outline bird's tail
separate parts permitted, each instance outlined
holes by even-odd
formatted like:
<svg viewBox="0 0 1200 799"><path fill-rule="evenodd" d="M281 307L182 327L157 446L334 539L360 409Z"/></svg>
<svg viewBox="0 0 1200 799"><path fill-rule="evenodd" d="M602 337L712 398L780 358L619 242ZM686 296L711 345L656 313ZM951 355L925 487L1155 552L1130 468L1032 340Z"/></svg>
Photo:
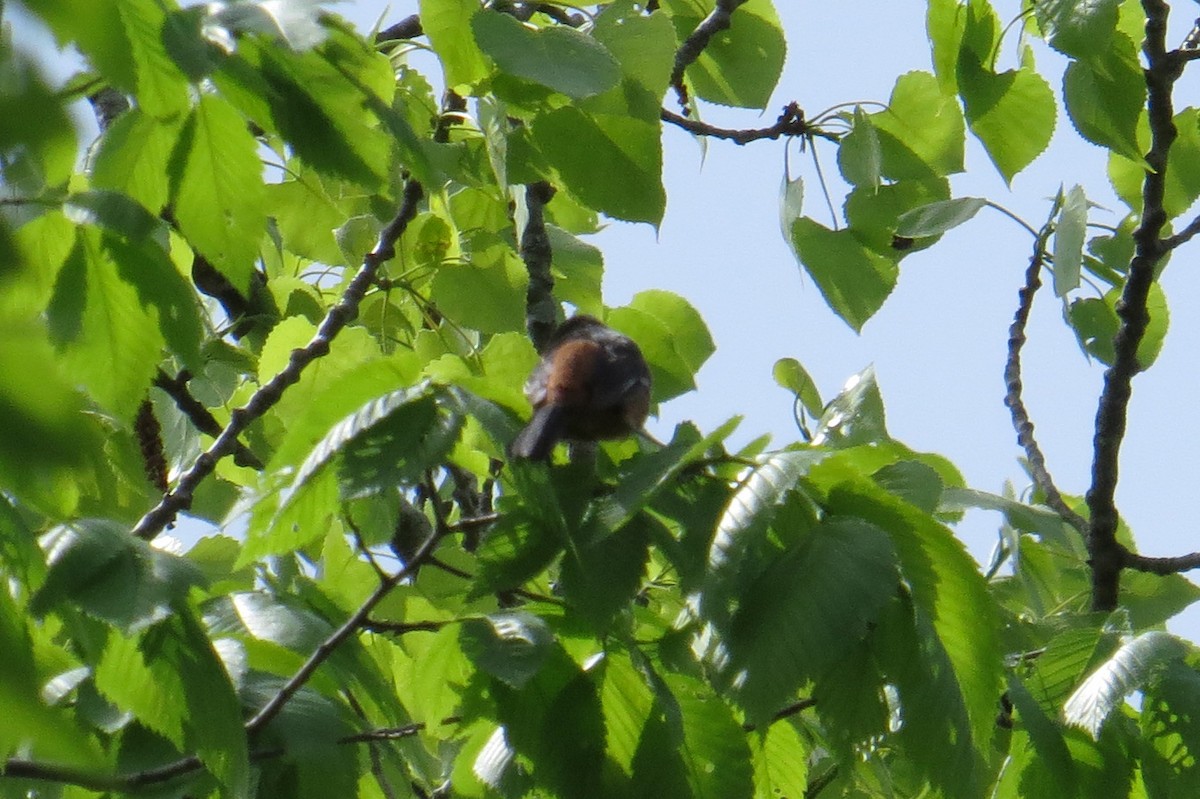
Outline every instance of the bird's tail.
<svg viewBox="0 0 1200 799"><path fill-rule="evenodd" d="M538 408L530 421L518 434L509 448L509 455L514 458L522 458L534 460L543 460L548 458L555 444L561 439L565 429L565 410L560 405L550 404Z"/></svg>

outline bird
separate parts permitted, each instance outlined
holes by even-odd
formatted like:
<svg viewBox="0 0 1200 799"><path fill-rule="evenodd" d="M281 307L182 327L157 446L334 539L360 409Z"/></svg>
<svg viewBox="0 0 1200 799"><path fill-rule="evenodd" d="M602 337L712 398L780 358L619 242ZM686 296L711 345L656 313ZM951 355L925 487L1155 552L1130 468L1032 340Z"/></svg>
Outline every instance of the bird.
<svg viewBox="0 0 1200 799"><path fill-rule="evenodd" d="M510 457L540 461L548 458L556 443L562 439L585 441L619 438L641 430L649 411L651 390L651 374L640 348L633 340L607 326L594 316L579 314L564 322L553 334L543 355L525 383L525 393L534 409L533 417L515 438L509 448Z"/></svg>

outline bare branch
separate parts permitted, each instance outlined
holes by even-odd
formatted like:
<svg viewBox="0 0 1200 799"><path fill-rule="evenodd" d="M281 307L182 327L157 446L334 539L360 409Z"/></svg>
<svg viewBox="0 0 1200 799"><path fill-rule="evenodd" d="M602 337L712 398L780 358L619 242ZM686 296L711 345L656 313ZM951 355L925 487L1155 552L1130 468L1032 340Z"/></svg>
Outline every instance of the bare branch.
<svg viewBox="0 0 1200 799"><path fill-rule="evenodd" d="M333 338L356 316L358 307L380 266L395 255L395 244L417 212L417 206L424 193L421 184L411 178L405 186L402 202L396 215L384 228L374 249L364 257L363 264L346 289L342 297L327 313L310 342L301 349L293 350L287 366L259 389L243 407L234 410L228 423L213 443L179 479L175 488L168 494L133 527L133 534L144 539L153 539L179 512L190 507L195 489L215 468L218 461L236 450L238 437L251 423L259 418L278 402L287 388L298 381L305 368L312 362L328 353Z"/></svg>
<svg viewBox="0 0 1200 799"><path fill-rule="evenodd" d="M1042 284L1040 274L1043 264L1049 228L1048 226L1037 236L1025 278L1025 283L1019 292L1019 304L1009 331L1008 356L1004 372L1006 393L1005 404L1009 409L1018 440L1025 452L1033 480L1045 496L1049 506L1082 535L1087 534L1087 521L1065 502L1048 470L1044 455L1034 433L1035 428L1023 399L1023 387L1021 373L1021 352L1027 340L1026 329L1035 294Z"/></svg>
<svg viewBox="0 0 1200 799"><path fill-rule="evenodd" d="M838 136L810 126L804 116L804 112L794 101L786 106L775 124L767 128L747 129L725 129L685 117L665 109L661 110L660 117L663 121L673 124L696 135L732 141L740 145L763 139L775 140L781 137L813 136L838 141Z"/></svg>
<svg viewBox="0 0 1200 799"><path fill-rule="evenodd" d="M686 68L697 60L714 35L730 27L732 13L748 0L717 0L714 10L702 21L685 40L677 51L669 84L675 88L682 106L687 107L687 93L683 79Z"/></svg>
<svg viewBox="0 0 1200 799"><path fill-rule="evenodd" d="M419 15L412 14L376 34L375 39L376 45L388 42L408 40L421 36L424 32Z"/></svg>
<svg viewBox="0 0 1200 799"><path fill-rule="evenodd" d="M1160 575L1176 574L1200 568L1200 552L1194 552L1186 555L1169 557L1156 557L1146 556L1130 552L1126 550L1123 559L1125 567L1140 571Z"/></svg>
<svg viewBox="0 0 1200 799"><path fill-rule="evenodd" d="M1114 610L1118 601L1120 572L1127 553L1116 539L1118 519L1115 497L1119 471L1119 451L1126 432L1128 407L1132 394L1132 378L1140 369L1136 354L1149 322L1147 304L1157 265L1168 250L1160 236L1167 219L1163 206L1169 150L1178 133L1173 122L1173 88L1183 69L1184 61L1168 54L1165 44L1169 7L1164 0L1141 0L1146 16L1146 40L1143 48L1146 58L1147 107L1151 134L1151 146L1145 157L1148 167L1142 186L1142 221L1134 232L1135 252L1116 311L1121 323L1114 338L1114 359L1105 376L1096 416L1091 485L1086 497L1090 513L1088 544L1092 574L1091 609L1101 611Z"/></svg>
<svg viewBox="0 0 1200 799"><path fill-rule="evenodd" d="M1188 242L1200 232L1200 216L1190 222L1187 226L1177 233L1164 239L1163 244L1167 250L1172 250Z"/></svg>

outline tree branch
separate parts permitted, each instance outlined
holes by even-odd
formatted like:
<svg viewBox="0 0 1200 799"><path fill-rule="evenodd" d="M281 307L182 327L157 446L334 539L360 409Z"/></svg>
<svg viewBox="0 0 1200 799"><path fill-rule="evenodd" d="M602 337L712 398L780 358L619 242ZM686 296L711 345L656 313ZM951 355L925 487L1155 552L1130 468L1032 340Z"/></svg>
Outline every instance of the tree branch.
<svg viewBox="0 0 1200 799"><path fill-rule="evenodd" d="M520 253L529 275L529 283L526 300L526 325L529 336L540 353L545 348L558 322L558 309L553 295L554 281L551 270L552 260L552 251L545 227L544 207L552 198L556 190L546 181L527 185L525 194L528 218L520 240Z"/></svg>
<svg viewBox="0 0 1200 799"><path fill-rule="evenodd" d="M1168 219L1163 206L1169 149L1178 134L1173 121L1172 89L1183 68L1184 62L1167 54L1165 42L1169 7L1164 0L1141 0L1146 16L1144 51L1148 66L1144 72L1148 90L1147 105L1152 144L1145 157L1148 167L1142 190L1142 221L1134 232L1135 252L1116 311L1121 323L1114 338L1114 359L1105 376L1096 416L1091 486L1087 493L1090 521L1088 541L1092 579L1091 609L1106 612L1117 606L1120 573L1127 553L1116 539L1118 519L1115 496L1119 470L1119 451L1126 431L1128 406L1132 395L1132 378L1140 369L1136 353L1149 321L1147 303L1157 264L1168 251L1159 235Z"/></svg>
<svg viewBox="0 0 1200 799"><path fill-rule="evenodd" d="M305 368L312 362L328 353L332 340L356 315L359 304L381 265L395 255L395 244L417 212L417 206L424 193L420 183L410 178L406 183L401 204L396 216L385 226L374 249L364 257L363 264L346 289L342 297L327 313L312 339L305 347L292 351L288 365L265 384L261 386L244 406L233 411L230 420L213 443L179 479L175 488L163 497L156 507L143 516L133 528L133 534L147 540L153 539L179 512L190 506L196 488L215 468L218 461L236 450L238 437L253 422L262 416L278 402L287 388L298 381Z"/></svg>
<svg viewBox="0 0 1200 799"><path fill-rule="evenodd" d="M1172 250L1188 242L1200 232L1200 215L1190 222L1187 226L1177 233L1164 239L1163 240L1163 246L1168 250Z"/></svg>
<svg viewBox="0 0 1200 799"><path fill-rule="evenodd" d="M1194 552L1183 556L1165 557L1154 557L1142 555L1125 550L1123 554L1123 561L1125 566L1138 571L1161 575L1177 574L1194 569L1200 568L1200 552Z"/></svg>
<svg viewBox="0 0 1200 799"><path fill-rule="evenodd" d="M674 113L664 108L660 113L661 120L675 125L696 135L733 141L740 146L757 140L768 139L774 140L783 137L814 136L837 142L839 138L835 135L810 126L805 119L803 111L796 102L790 102L783 110L775 124L766 128L736 130L721 128Z"/></svg>
<svg viewBox="0 0 1200 799"><path fill-rule="evenodd" d="M730 27L732 13L748 0L717 0L713 10L693 31L683 42L676 53L673 69L670 78L670 85L675 88L682 108L687 106L687 92L684 82L684 74L688 66L695 62L714 35Z"/></svg>
<svg viewBox="0 0 1200 799"><path fill-rule="evenodd" d="M1023 387L1021 373L1021 352L1027 340L1026 329L1035 294L1042 284L1040 274L1044 261L1046 240L1050 229L1048 225L1038 234L1026 273L1024 286L1019 290L1019 304L1009 331L1007 363L1004 370L1005 386L1005 404L1009 409L1019 445L1024 449L1034 483L1045 496L1048 504L1060 517L1083 535L1087 534L1087 521L1066 503L1048 470L1044 455L1035 436L1035 429L1023 399Z"/></svg>
<svg viewBox="0 0 1200 799"><path fill-rule="evenodd" d="M125 792L171 780L202 769L203 764L198 757L190 756L165 766L127 774L101 775L71 767L20 758L10 758L3 762L0 777L23 779L74 785L95 791L110 792ZM416 735L427 728L426 722L414 722L403 726L373 729L347 735L337 739L336 744L343 745L398 740ZM249 756L252 761L259 762L284 756L287 750L277 747L252 751ZM457 724L461 719L455 715L441 721L442 725Z"/></svg>
<svg viewBox="0 0 1200 799"><path fill-rule="evenodd" d="M192 395L187 387L192 375L186 370L181 371L178 376L173 378L160 368L153 381L153 385L165 392L175 403L177 407L199 431L215 438L221 434L221 425L206 407ZM261 470L265 467L261 460L247 447L240 441L236 441L233 453L234 460L237 465Z"/></svg>

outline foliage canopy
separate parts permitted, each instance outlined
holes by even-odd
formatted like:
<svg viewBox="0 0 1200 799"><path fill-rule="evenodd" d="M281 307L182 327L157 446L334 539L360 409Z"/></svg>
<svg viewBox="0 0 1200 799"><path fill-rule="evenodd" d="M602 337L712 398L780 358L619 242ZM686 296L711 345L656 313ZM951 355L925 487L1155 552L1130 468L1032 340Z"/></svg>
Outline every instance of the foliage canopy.
<svg viewBox="0 0 1200 799"><path fill-rule="evenodd" d="M1196 35L1170 50L1162 0L1027 0L1011 25L985 0L928 0L932 70L900 74L885 105L845 105L810 120L794 102L766 129L724 130L701 120L708 104L763 110L781 73L787 40L770 0L620 0L600 6L421 0L418 14L365 37L313 0L220 2L180 9L172 0L23 0L23 5L88 64L64 86L49 86L31 54L0 41L0 422L0 796L78 796L147 791L157 796L1168 797L1200 794L1197 651L1162 626L1200 594L1182 575L1200 556L1140 557L1112 499L1131 378L1152 366L1168 329L1167 302L1156 280L1170 254L1200 230L1184 217L1200 195L1200 111L1173 108L1174 83L1198 56ZM775 379L796 396L798 442L727 449L736 420L708 432L681 423L665 444L636 438L560 454L552 465L505 461L505 448L530 410L521 386L566 302L639 340L653 371L656 404L687 393L715 345L700 314L679 295L651 290L614 309L601 298L602 253L587 240L607 218L658 225L664 216L662 125L741 144L785 137L832 147L849 190L835 222L805 215L803 183L786 175L780 204L785 238L835 314L857 330L887 302L905 257L997 205L950 192L970 134L1008 183L1044 150L1057 123L1110 152L1109 173L1128 217L1095 235L1083 189L1064 189L1030 231L1032 254L1009 342L1008 398L1034 487L1028 501L969 488L951 462L890 438L874 373L867 369L826 403L799 361L779 361ZM1021 399L1020 357L1030 305L1047 267L1083 351L1109 367L1098 407L1094 479L1085 501L1055 490ZM982 571L950 529L968 506L1004 513L996 556ZM213 526L189 549L173 545L169 527L182 511ZM1033 61L1033 37L1068 57L1064 76L1044 76ZM89 98L102 132L82 142L66 108ZM1020 36L1016 64L1000 58Z"/></svg>

